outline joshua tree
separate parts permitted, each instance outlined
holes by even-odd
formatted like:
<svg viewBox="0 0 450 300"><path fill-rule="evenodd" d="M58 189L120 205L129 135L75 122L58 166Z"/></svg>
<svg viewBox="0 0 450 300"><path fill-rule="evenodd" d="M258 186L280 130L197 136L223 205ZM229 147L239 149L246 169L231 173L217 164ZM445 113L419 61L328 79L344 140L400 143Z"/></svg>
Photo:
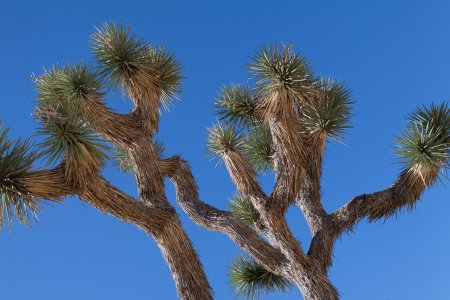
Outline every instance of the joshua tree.
<svg viewBox="0 0 450 300"><path fill-rule="evenodd" d="M390 217L403 208L412 208L427 187L432 186L448 168L449 154L450 109L446 102L419 108L407 117L407 126L396 138L398 145L395 149L404 165L396 181L384 190L356 196L334 212L326 212L322 206L320 190L323 154L328 139L343 140L352 112L351 92L340 81L315 77L307 60L287 46L270 46L257 51L249 66L254 86L228 84L220 91L216 104L221 121L209 129L208 150L223 162L237 188L237 196L231 200L229 211L219 210L200 200L196 183L187 162L179 156L169 157L163 154L163 145L154 138L158 130L160 110L168 107L180 88L180 65L171 52L144 42L123 25L110 23L95 32L91 39L96 65L74 64L52 67L36 78L36 116L40 125L39 134L44 136L36 146L25 140L8 139L6 129L2 126L0 137L0 224L10 223L14 214L21 223L29 223L30 219L40 208L40 201L61 201L65 196L74 195L101 211L138 226L155 239L173 275L180 299L212 299L212 292L198 257L165 193L164 179L169 178L176 188L176 201L190 218L203 228L224 233L246 252L230 266L231 282L237 293L252 299L262 291L284 290L293 284L299 288L305 299L338 299L338 292L328 279L327 272L332 264L333 245L336 239L353 228L363 218L373 221ZM115 158L120 169L135 174L140 199L134 199L111 184L100 174L108 154ZM285 212L292 205L296 205L303 213L313 235L309 250L303 248L286 223ZM134 103L132 110L126 114L114 113L105 103L106 92L119 90ZM271 169L275 177L275 186L270 194L265 194L257 180L257 174ZM36 169L36 165L47 162L51 165Z"/></svg>

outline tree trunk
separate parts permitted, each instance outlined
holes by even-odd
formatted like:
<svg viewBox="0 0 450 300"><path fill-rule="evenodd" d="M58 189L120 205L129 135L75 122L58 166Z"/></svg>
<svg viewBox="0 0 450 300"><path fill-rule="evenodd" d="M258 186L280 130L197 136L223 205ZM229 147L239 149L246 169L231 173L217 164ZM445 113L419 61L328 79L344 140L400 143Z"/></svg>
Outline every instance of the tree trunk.
<svg viewBox="0 0 450 300"><path fill-rule="evenodd" d="M172 273L180 299L191 300L213 300L212 291L203 270L203 266L199 260L191 242L181 226L178 219L175 214L176 218L166 223L162 231L154 237Z"/></svg>
<svg viewBox="0 0 450 300"><path fill-rule="evenodd" d="M182 227L178 217L166 197L164 189L164 179L160 167L159 160L154 146L150 137L144 137L142 139L135 141L135 146L131 148L131 156L134 161L134 165L140 199L142 201L155 209L167 210L173 212L169 219L165 220L163 226L157 231L152 234L156 241L170 269L174 279L179 297L184 300L212 300L212 291L197 254L189 238Z"/></svg>
<svg viewBox="0 0 450 300"><path fill-rule="evenodd" d="M300 272L296 272L294 281L295 283L301 291L305 300L339 300L339 295L337 290L331 283L328 278L326 274L316 268L309 268L300 274L297 274Z"/></svg>

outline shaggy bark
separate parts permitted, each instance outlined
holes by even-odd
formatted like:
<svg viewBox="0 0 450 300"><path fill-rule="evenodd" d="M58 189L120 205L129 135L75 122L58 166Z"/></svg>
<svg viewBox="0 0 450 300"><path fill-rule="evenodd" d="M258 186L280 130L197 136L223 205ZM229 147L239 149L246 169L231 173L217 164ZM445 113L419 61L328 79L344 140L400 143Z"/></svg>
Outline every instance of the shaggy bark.
<svg viewBox="0 0 450 300"><path fill-rule="evenodd" d="M134 91L135 106L130 114L141 124L136 135L132 138L127 146L133 165L140 200L153 209L157 211L170 212L170 216L162 221L161 229L152 233L170 269L176 284L179 297L183 299L192 299L207 300L212 299L211 289L198 256L189 238L185 232L174 210L166 198L164 187L164 178L160 167L158 155L152 140L152 136L158 129L159 94L152 90L145 89L144 91ZM116 139L123 147L122 139ZM103 134L108 130L102 129Z"/></svg>
<svg viewBox="0 0 450 300"><path fill-rule="evenodd" d="M187 163L178 157L171 159L172 169L167 175L173 183L177 192L177 202L191 219L204 228L209 230L218 231L228 235L235 243L256 259L259 263L272 272L276 274L288 277L289 273L287 269L289 262L279 250L273 247L262 239L255 231L240 221L229 212L217 209L201 201L199 198L197 185Z"/></svg>
<svg viewBox="0 0 450 300"><path fill-rule="evenodd" d="M125 222L139 227L155 239L173 275L180 298L185 299L212 299L210 288L202 266L189 239L183 229L173 208L169 206L162 208L153 206L146 202L138 201L115 187L103 178L99 176L90 178L89 183L82 189L74 188L67 184L65 177L64 165L50 170L36 171L28 174L23 182L29 192L31 197L57 200L70 195L76 195L100 211L107 213Z"/></svg>

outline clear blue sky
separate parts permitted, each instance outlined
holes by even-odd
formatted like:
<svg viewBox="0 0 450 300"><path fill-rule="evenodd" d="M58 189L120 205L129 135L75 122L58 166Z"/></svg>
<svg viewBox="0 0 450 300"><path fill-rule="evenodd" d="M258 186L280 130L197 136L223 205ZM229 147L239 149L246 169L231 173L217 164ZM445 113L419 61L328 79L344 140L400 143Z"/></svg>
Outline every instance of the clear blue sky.
<svg viewBox="0 0 450 300"><path fill-rule="evenodd" d="M148 41L166 46L174 51L185 67L183 91L171 112L163 114L160 135L171 153L180 153L190 161L204 200L224 209L235 190L224 167L209 161L205 151L206 128L214 122L213 98L223 83L245 81L247 76L245 65L255 50L263 44L290 41L308 57L317 73L343 79L352 90L356 101L353 128L344 145L334 142L328 143L323 180L324 204L328 211L334 210L353 196L385 188L395 179L400 167L392 154L393 136L401 130L404 115L419 105L450 98L450 5L447 1L349 1L186 1L5 1L0 2L0 54L1 60L0 85L3 122L12 125L11 135L25 137L31 135L37 126L32 116L35 92L30 77L55 63L91 61L88 37L105 20L123 20ZM64 204L45 207L39 222L29 229L19 225L0 233L0 298L7 300L176 299L174 283L154 241L136 228L102 214L75 198L68 198ZM360 223L354 235L345 235L337 245L331 278L344 299L388 300L450 299L450 217L450 191L440 184L425 194L413 213L401 213L398 218L372 224ZM181 218L197 249L218 299L234 299L227 283L226 266L240 250L223 234L207 232L193 224L181 211ZM309 244L310 236L300 212L293 208L288 212L288 220L306 248ZM131 194L136 195L133 179L110 168L104 172L110 180ZM131 104L117 96L109 96L110 105L125 112ZM286 296L268 296L263 299L299 299L299 293L295 289ZM270 188L273 180L269 177L260 177L266 188ZM168 194L172 202L175 194L169 184Z"/></svg>

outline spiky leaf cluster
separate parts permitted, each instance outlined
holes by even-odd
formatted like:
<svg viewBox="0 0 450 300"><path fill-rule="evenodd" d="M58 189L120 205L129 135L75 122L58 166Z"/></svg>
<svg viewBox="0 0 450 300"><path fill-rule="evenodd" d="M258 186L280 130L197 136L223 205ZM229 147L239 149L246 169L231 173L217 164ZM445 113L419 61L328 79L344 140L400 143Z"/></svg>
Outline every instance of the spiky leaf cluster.
<svg viewBox="0 0 450 300"><path fill-rule="evenodd" d="M260 216L259 213L253 205L248 197L244 197L239 195L230 199L231 204L229 208L232 213L244 223L251 227L255 222L259 220Z"/></svg>
<svg viewBox="0 0 450 300"><path fill-rule="evenodd" d="M65 67L55 66L36 79L37 101L38 110L52 111L66 116L70 118L80 118L89 119L90 122L97 121L92 112L87 109L89 106L89 101L96 101L100 102L100 94L101 83L97 75L90 66L82 64L69 64Z"/></svg>
<svg viewBox="0 0 450 300"><path fill-rule="evenodd" d="M103 164L105 147L95 133L93 127L101 121L95 113L94 105L101 104L99 91L101 84L96 73L89 67L83 64L69 65L65 67L54 67L36 80L37 98L37 115L41 124L38 134L46 137L39 145L51 164L64 160L69 165L66 169L66 176L69 181L87 180L86 175L99 170Z"/></svg>
<svg viewBox="0 0 450 300"><path fill-rule="evenodd" d="M6 221L10 227L14 214L18 221L27 225L30 221L30 217L35 217L39 207L35 200L29 197L28 192L22 181L31 169L37 157L36 152L30 150L30 143L28 140L24 141L7 138L8 129L3 127L0 123L0 230Z"/></svg>
<svg viewBox="0 0 450 300"><path fill-rule="evenodd" d="M268 293L279 292L284 293L291 287L291 283L285 278L272 273L266 270L252 259L244 255L236 257L236 258L229 268L230 283L235 293L241 297L247 299L256 299L264 293Z"/></svg>
<svg viewBox="0 0 450 300"><path fill-rule="evenodd" d="M252 58L253 63L249 64L250 70L252 74L256 79L257 89L265 99L279 92L281 88L291 92L294 96L295 94L297 101L311 92L314 86L314 81L311 68L307 60L298 53L294 53L290 46L283 46L275 45L266 47L256 52L256 55Z"/></svg>
<svg viewBox="0 0 450 300"><path fill-rule="evenodd" d="M301 122L306 131L311 134L323 133L332 138L340 140L344 138L345 130L349 128L349 121L352 115L352 108L353 102L351 98L351 91L345 87L342 82L338 82L330 78L331 79L326 80L322 78L319 81L319 91L318 98L314 101L305 105L300 105L300 114Z"/></svg>
<svg viewBox="0 0 450 300"><path fill-rule="evenodd" d="M257 123L254 127L247 132L246 137L244 144L244 152L246 157L256 170L257 171L265 172L273 168L272 161L273 151L271 134L269 128L263 124Z"/></svg>
<svg viewBox="0 0 450 300"><path fill-rule="evenodd" d="M147 55L148 46L143 40L139 39L135 33L132 33L130 27L123 24L114 22L108 23L105 22L101 28L97 28L97 32L92 35L91 41L93 50L101 69L101 74L109 78L111 82L117 88L129 79L134 76L145 67L148 54Z"/></svg>
<svg viewBox="0 0 450 300"><path fill-rule="evenodd" d="M207 144L207 149L211 154L213 158L220 156L228 151L237 151L242 150L243 144L244 136L241 131L237 129L236 125L229 122L224 123L219 123L213 126L208 129L209 133Z"/></svg>
<svg viewBox="0 0 450 300"><path fill-rule="evenodd" d="M157 77L157 82L161 92L161 102L164 108L168 110L172 101L177 97L177 95L181 90L181 82L182 76L180 75L181 71L181 63L175 58L174 53L165 49L161 46L157 47L148 46L146 60Z"/></svg>
<svg viewBox="0 0 450 300"><path fill-rule="evenodd" d="M246 126L252 125L255 121L255 111L256 111L258 102L257 97L252 89L248 85L238 84L232 84L228 85L225 85L220 91L216 100L215 108L217 108L217 112L221 120L225 119L233 123Z"/></svg>
<svg viewBox="0 0 450 300"><path fill-rule="evenodd" d="M54 117L50 117L44 122L42 127L38 129L38 134L45 136L44 140L38 145L43 149L43 152L47 157L50 163L55 163L63 159L69 160L74 159L79 160L81 164L83 161L88 162L87 159L94 159L100 163L107 155L103 152L106 148L102 141L91 128L85 124L68 119L58 119Z"/></svg>
<svg viewBox="0 0 450 300"><path fill-rule="evenodd" d="M449 162L450 136L450 110L447 101L439 105L432 104L429 108L425 107L419 108L413 113L408 116L408 123L402 133L396 137L397 145L394 150L401 159L402 164L408 169L415 168L421 171L429 171L441 167L448 168Z"/></svg>
<svg viewBox="0 0 450 300"><path fill-rule="evenodd" d="M116 90L122 86L130 90L134 89L141 90L151 87L158 86L160 90L162 104L167 109L180 90L182 76L180 76L181 68L180 62L175 58L173 52L168 51L162 47L154 47L138 38L136 34L131 32L131 28L119 23L112 22L110 23L104 23L102 28L98 28L96 33L92 35L91 41L94 53L100 66L100 74L109 79L111 83Z"/></svg>

